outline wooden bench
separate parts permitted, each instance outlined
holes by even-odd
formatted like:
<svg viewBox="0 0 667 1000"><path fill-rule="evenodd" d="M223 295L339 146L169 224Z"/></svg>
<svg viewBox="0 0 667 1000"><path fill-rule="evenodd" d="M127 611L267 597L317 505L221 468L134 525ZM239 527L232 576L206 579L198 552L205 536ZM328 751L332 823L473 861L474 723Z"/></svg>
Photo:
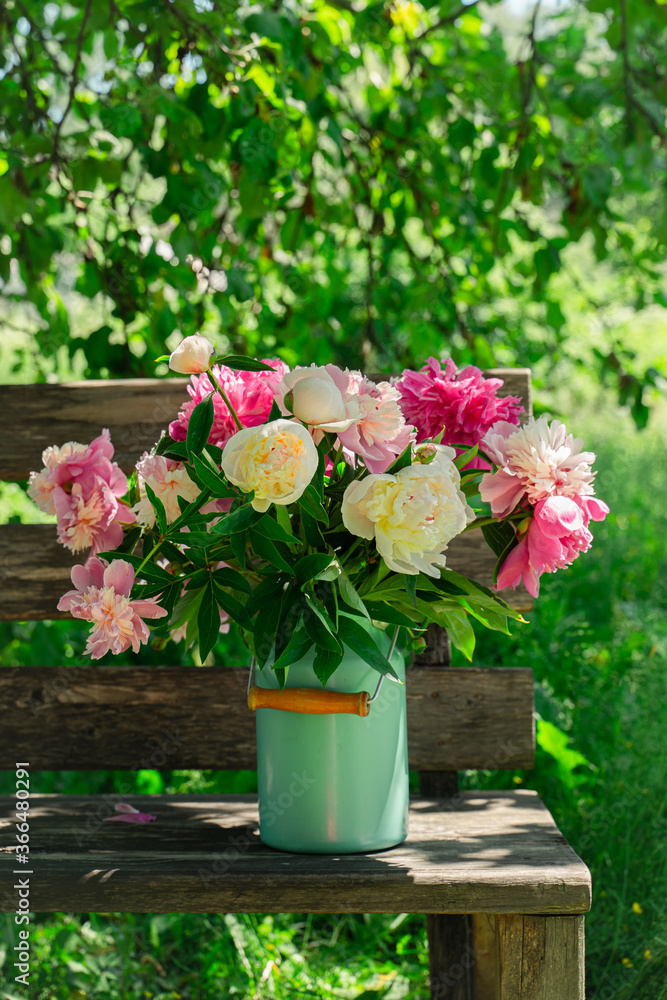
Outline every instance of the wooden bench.
<svg viewBox="0 0 667 1000"><path fill-rule="evenodd" d="M248 795L131 795L128 788L114 795L31 795L31 911L36 912L419 912L427 914L432 998L452 1000L584 1000L584 914L590 907L590 874L556 827L547 809L533 791L458 792L457 771L468 768L498 769L531 768L534 756L533 687L531 670L510 668L451 668L446 635L431 626L428 647L408 671L407 689L410 768L419 772L419 794L412 799L409 839L399 847L378 853L327 857L276 852L259 842L256 797ZM0 769L14 770L17 761L29 761L31 770L154 769L255 769L255 720L244 704L248 669L222 667L102 668L37 667L0 669ZM100 414L109 428L119 462L127 471L173 417L185 395L185 379L0 387L0 406L13 433L0 440L0 479L25 480L47 445L72 440L87 441L100 432ZM0 620L57 618L56 601L69 586L69 568L75 559L57 544L53 526L12 524L0 527ZM15 911L14 797L0 796L1 913ZM450 546L449 565L489 584L494 558L478 533L470 533ZM142 826L106 822L121 799L158 819ZM529 371L507 370L503 392L520 395L529 406ZM509 593L512 604L527 609L526 593Z"/></svg>

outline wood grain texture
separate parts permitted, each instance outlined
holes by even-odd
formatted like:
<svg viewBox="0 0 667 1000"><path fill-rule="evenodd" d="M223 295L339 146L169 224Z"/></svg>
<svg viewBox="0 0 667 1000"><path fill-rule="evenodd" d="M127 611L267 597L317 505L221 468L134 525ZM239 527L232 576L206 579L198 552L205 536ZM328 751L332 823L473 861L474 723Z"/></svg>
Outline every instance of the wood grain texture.
<svg viewBox="0 0 667 1000"><path fill-rule="evenodd" d="M85 561L85 552L74 555L57 542L55 525L8 524L0 526L0 621L70 618L68 613L57 611L57 603L64 593L71 589L70 573L72 565ZM453 540L447 552L448 566L488 587L492 586L492 574L496 559L479 530L459 536ZM515 591L504 591L502 597L507 603L521 611L528 611L532 601L522 586Z"/></svg>
<svg viewBox="0 0 667 1000"><path fill-rule="evenodd" d="M427 928L429 959L429 986L431 1000L473 1000L473 988L472 969L474 965L474 952L469 939L468 916L456 914L427 914Z"/></svg>
<svg viewBox="0 0 667 1000"><path fill-rule="evenodd" d="M93 380L69 383L29 385L0 385L0 411L12 433L3 435L0 441L0 480L26 480L32 470L38 470L42 468L41 453L51 444L61 445L68 441L89 442L106 427L110 430L116 460L127 473L144 451L153 447L162 432L177 415L182 403L189 398L186 387L190 380L183 378L137 379Z"/></svg>
<svg viewBox="0 0 667 1000"><path fill-rule="evenodd" d="M19 668L0 668L0 710L4 722L0 734L0 769L12 769L17 759L30 761L33 770L223 768L256 769L255 718L246 705L247 669L178 667L152 668L108 667L86 668ZM421 771L434 770L532 768L534 755L533 690L532 671L524 668L465 668L440 671L436 668L411 668L407 676L408 731L410 766Z"/></svg>
<svg viewBox="0 0 667 1000"><path fill-rule="evenodd" d="M584 913L590 906L590 873L565 841L535 792L523 790L514 792L466 792L454 802L414 799L411 804L409 840L396 848L372 854L342 855L307 855L278 852L262 845L257 834L257 807L255 796L130 795L121 792L115 796L39 795L31 796L31 909L36 912L376 912L570 914ZM5 913L16 909L14 846L0 847L0 902ZM156 821L140 826L107 821L121 795L139 810L157 816ZM12 822L15 800L10 795L0 797L0 823ZM545 993L512 995L510 1000L541 1000ZM549 957L551 975L563 966ZM556 946L557 937L547 939L549 950Z"/></svg>
<svg viewBox="0 0 667 1000"><path fill-rule="evenodd" d="M496 984L496 1000L584 1000L584 916L551 917L522 914L518 915L499 914L496 918L496 945L497 949Z"/></svg>
<svg viewBox="0 0 667 1000"><path fill-rule="evenodd" d="M491 914L478 913L470 915L470 933L474 957L473 975L474 983L474 1000L496 1000L496 967L497 963L496 946L496 916Z"/></svg>
<svg viewBox="0 0 667 1000"><path fill-rule="evenodd" d="M11 433L0 436L0 480L26 480L31 471L42 468L41 454L46 447L71 441L88 442L108 427L115 450L115 460L128 472L143 452L151 448L188 398L187 387L189 379L168 377L160 379L116 379L54 384L18 385L0 385L0 411ZM513 395L521 396L526 412L530 412L530 369L492 369L486 375L505 379L498 396ZM375 373L369 376L375 380L387 379L392 375Z"/></svg>

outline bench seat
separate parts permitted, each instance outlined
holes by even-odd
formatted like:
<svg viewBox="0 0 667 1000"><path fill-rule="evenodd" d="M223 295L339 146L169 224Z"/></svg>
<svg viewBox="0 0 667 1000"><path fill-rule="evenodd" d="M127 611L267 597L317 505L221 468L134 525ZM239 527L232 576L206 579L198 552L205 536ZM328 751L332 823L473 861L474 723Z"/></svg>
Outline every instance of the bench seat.
<svg viewBox="0 0 667 1000"><path fill-rule="evenodd" d="M15 864L13 846L1 846L3 874L2 912L15 910L14 869L30 869L30 906L32 911L161 912L378 912L558 914L580 914L590 909L590 872L567 843L535 791L462 792L452 800L412 798L408 841L396 848L368 854L322 856L285 853L263 846L257 832L257 803L255 795L172 795L130 796L126 799L140 811L153 814L158 820L143 825L107 821L119 796L33 795L30 800L30 865ZM0 796L0 826L13 822L14 798Z"/></svg>

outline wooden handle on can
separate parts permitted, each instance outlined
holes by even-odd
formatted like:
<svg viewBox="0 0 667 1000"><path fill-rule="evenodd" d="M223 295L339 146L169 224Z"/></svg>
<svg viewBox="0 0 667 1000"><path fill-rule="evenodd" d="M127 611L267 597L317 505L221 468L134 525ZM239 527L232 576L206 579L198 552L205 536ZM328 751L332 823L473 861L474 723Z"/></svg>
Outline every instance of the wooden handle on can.
<svg viewBox="0 0 667 1000"><path fill-rule="evenodd" d="M368 692L348 693L297 687L280 690L263 688L253 685L248 692L248 706L252 711L262 708L271 708L285 711L309 714L319 714L342 713L357 715L363 717L368 716L370 709L370 696Z"/></svg>

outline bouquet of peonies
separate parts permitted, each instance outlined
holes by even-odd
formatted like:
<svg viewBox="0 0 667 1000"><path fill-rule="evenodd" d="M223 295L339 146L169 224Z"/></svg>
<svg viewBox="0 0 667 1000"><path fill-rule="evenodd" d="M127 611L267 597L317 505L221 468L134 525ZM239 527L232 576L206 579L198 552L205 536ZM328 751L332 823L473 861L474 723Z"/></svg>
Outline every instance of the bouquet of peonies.
<svg viewBox="0 0 667 1000"><path fill-rule="evenodd" d="M89 551L85 562L72 568L73 588L57 605L93 625L86 651L94 658L138 648L151 637L146 619L155 621L155 642L174 640L198 645L202 662L231 620L238 625L260 668L270 662L283 686L289 666L315 646L314 670L324 685L342 660L344 643L380 673L394 674L388 661L359 620L364 618L395 633L403 626L413 643L429 622L446 627L454 643L470 657L474 644L471 616L490 628L507 631L508 618L521 619L496 593L522 582L537 597L540 574L566 566L591 545L590 521L604 519L608 506L593 496L593 456L556 420L532 419L519 426L522 408L517 397L497 397L501 379L484 379L479 369L430 360L420 371L406 371L397 379L375 383L360 373L329 365L290 369L281 361L231 356L217 359L211 342L199 335L186 338L168 360L171 370L192 376L188 400L150 454L144 454L129 480L113 460L114 451L107 429L87 446L72 442L44 451L44 469L32 474L28 491L40 509L57 517L59 540L75 553ZM454 536L479 527L498 557L494 592L446 568L446 549Z"/></svg>

